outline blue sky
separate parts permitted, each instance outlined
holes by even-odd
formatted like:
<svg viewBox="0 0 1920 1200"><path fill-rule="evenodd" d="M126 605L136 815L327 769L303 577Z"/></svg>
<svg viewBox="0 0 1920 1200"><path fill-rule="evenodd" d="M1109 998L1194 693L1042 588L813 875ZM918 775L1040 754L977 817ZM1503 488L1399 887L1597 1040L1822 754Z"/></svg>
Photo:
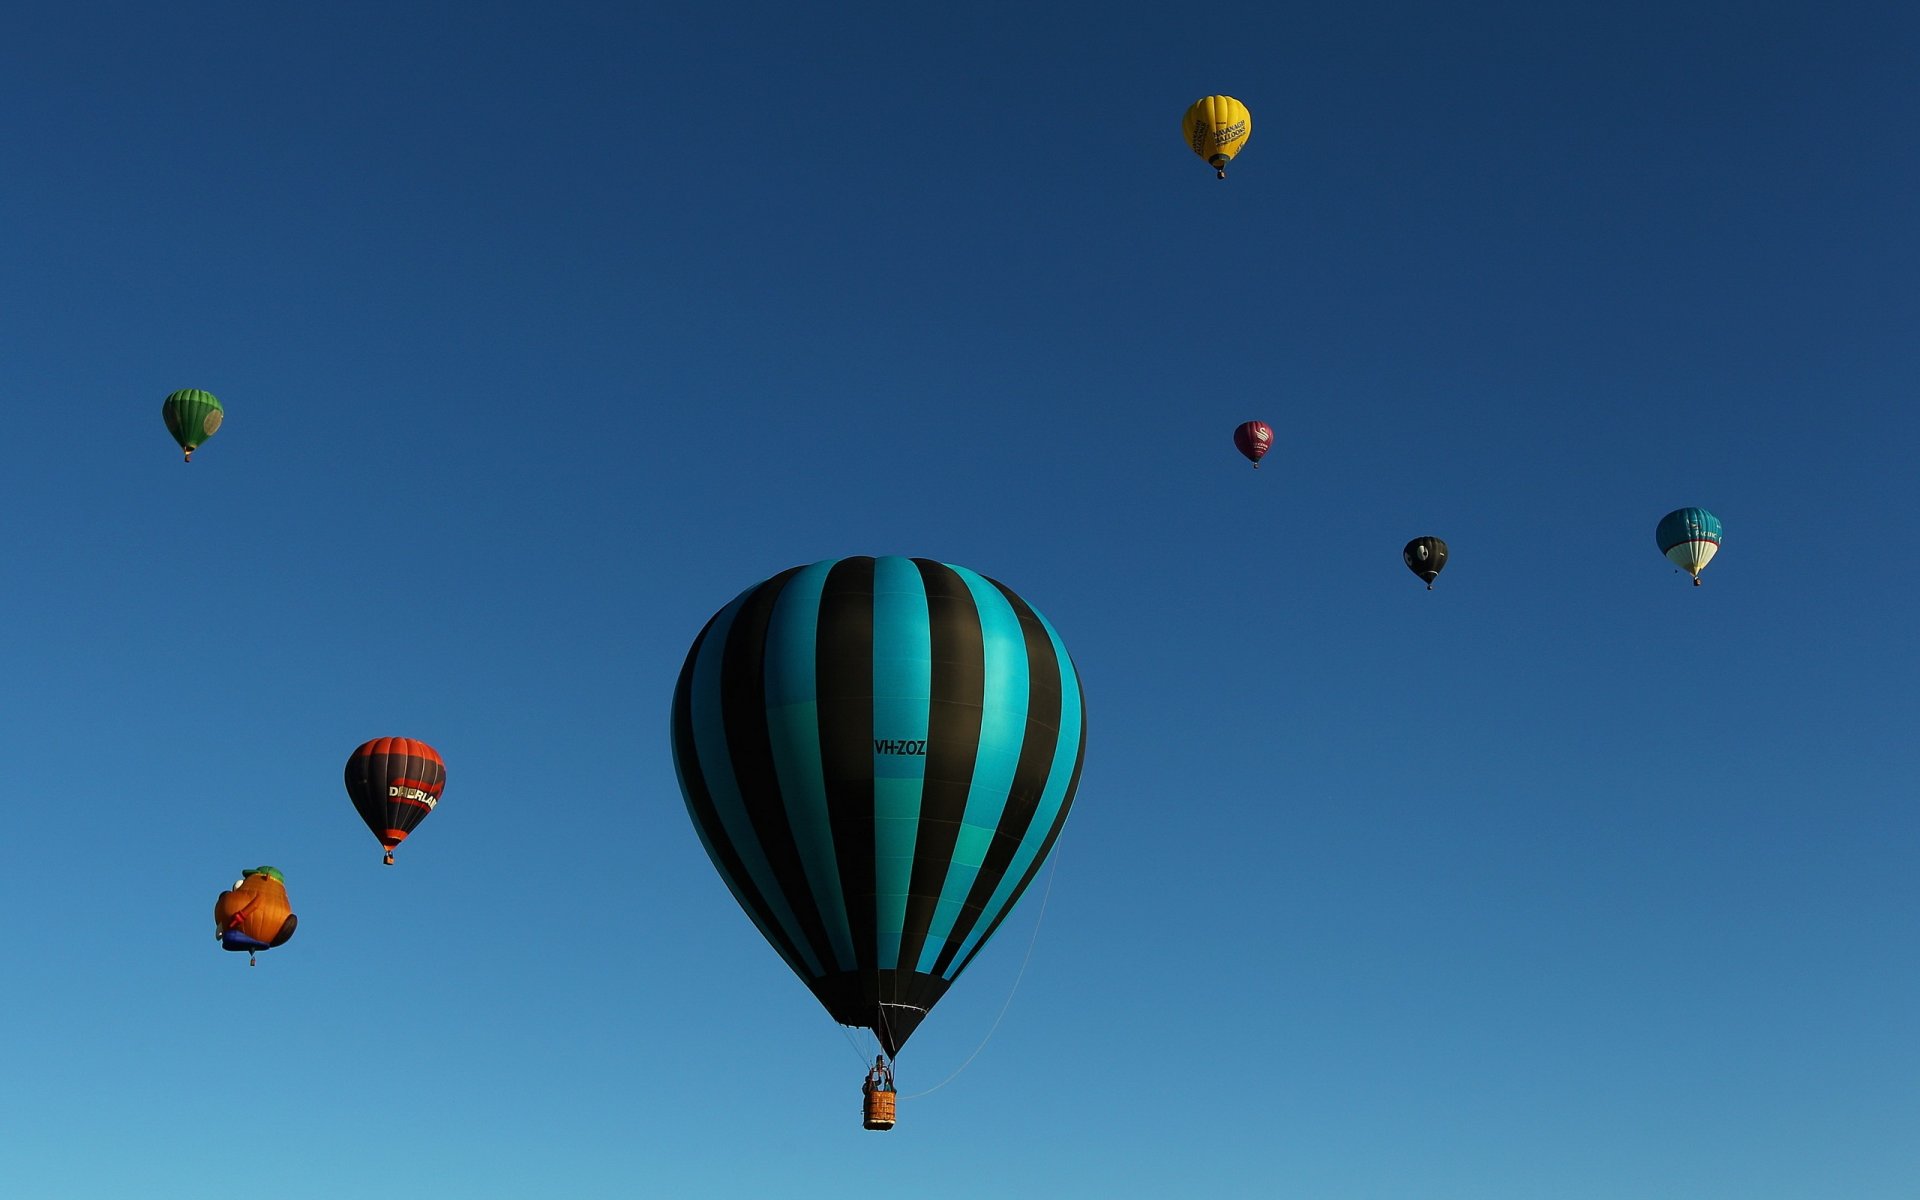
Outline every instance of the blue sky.
<svg viewBox="0 0 1920 1200"><path fill-rule="evenodd" d="M1908 6L1349 4L1230 11L1064 6L652 9L563 5L53 6L10 17L0 44L0 341L21 416L0 483L9 571L0 641L13 833L0 852L7 943L0 1182L22 1197L205 1197L269 1182L277 1196L835 1195L880 1178L923 1195L1906 1198L1920 1174L1920 901L1913 745L1914 484L1920 18ZM739 912L701 852L672 775L666 720L675 671L704 620L740 590L792 564L895 552L957 562L1003 580L1050 617L1078 662L1090 714L1085 776L1055 863L901 1056L901 1126L882 1138L857 1128L861 1043L842 1036ZM339 782L352 747L382 734L426 739L448 759L446 798L387 871ZM301 931L252 970L210 940L213 896L259 862L285 870ZM1183 107L1218 91L1250 105L1255 133L1224 184L1179 141ZM1722 517L1727 546L1694 590L1652 544L1661 513L1697 503ZM227 426L184 467L156 411L181 386L219 394ZM1431 594L1398 561L1403 542L1442 535L1453 557ZM1233 452L1231 429L1259 417L1278 434L1258 473Z"/></svg>

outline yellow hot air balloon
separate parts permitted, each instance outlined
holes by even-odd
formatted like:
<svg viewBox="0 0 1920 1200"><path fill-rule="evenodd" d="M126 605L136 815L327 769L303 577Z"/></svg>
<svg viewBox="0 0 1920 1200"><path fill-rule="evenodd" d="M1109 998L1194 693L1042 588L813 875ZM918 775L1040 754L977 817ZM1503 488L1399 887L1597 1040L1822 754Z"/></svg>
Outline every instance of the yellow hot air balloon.
<svg viewBox="0 0 1920 1200"><path fill-rule="evenodd" d="M1191 149L1216 169L1219 178L1226 178L1226 166L1246 144L1251 132L1251 114L1244 104L1230 96L1217 95L1200 98L1188 108L1182 122L1183 134Z"/></svg>

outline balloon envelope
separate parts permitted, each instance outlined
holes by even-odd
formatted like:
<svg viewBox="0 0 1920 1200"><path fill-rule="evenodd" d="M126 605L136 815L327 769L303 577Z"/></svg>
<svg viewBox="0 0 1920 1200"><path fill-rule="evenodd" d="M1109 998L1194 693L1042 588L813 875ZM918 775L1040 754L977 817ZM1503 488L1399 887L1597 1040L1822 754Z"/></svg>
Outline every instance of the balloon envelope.
<svg viewBox="0 0 1920 1200"><path fill-rule="evenodd" d="M224 950L253 953L282 945L293 936L298 921L292 912L281 872L269 865L246 870L233 888L220 894L213 909L217 932Z"/></svg>
<svg viewBox="0 0 1920 1200"><path fill-rule="evenodd" d="M1403 549L1403 559L1409 569L1426 582L1430 591L1435 579L1446 564L1448 553L1447 543L1437 537L1425 536L1411 540Z"/></svg>
<svg viewBox="0 0 1920 1200"><path fill-rule="evenodd" d="M1251 114L1244 104L1231 96L1217 95L1198 99L1187 109L1182 122L1183 136L1194 153L1215 167L1219 177L1224 179L1226 166L1246 144L1251 132Z"/></svg>
<svg viewBox="0 0 1920 1200"><path fill-rule="evenodd" d="M1690 507L1673 510L1661 519L1656 530L1656 541L1663 555L1676 566L1690 574L1698 586L1700 573L1716 554L1721 544L1722 532L1720 520L1705 508Z"/></svg>
<svg viewBox="0 0 1920 1200"><path fill-rule="evenodd" d="M218 430L223 420L223 410L219 401L212 393L197 389L185 389L171 392L163 402L163 422L183 451L183 461L190 461L192 453Z"/></svg>
<svg viewBox="0 0 1920 1200"><path fill-rule="evenodd" d="M387 851L387 862L392 863L392 852L438 804L446 782L446 767L438 752L425 743L410 738L384 737L365 742L352 753L345 767L345 785L356 810Z"/></svg>
<svg viewBox="0 0 1920 1200"><path fill-rule="evenodd" d="M1257 467L1261 458L1269 451L1274 437L1273 430L1267 423L1260 421L1248 421L1236 428L1233 437L1236 448Z"/></svg>
<svg viewBox="0 0 1920 1200"><path fill-rule="evenodd" d="M993 933L1040 868L1068 816L1080 772L1085 732L1080 682L1064 646L1046 619L1003 585L964 568L924 559L850 557L791 569L742 593L712 618L691 647L675 690L671 724L675 765L690 816L715 867L757 927L837 1022L872 1029L889 1055L895 1053Z"/></svg>

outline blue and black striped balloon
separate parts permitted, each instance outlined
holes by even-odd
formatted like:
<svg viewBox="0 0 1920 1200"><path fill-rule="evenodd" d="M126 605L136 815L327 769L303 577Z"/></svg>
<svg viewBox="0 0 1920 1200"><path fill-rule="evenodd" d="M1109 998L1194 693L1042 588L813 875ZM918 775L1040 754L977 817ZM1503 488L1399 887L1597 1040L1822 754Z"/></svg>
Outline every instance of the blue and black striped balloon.
<svg viewBox="0 0 1920 1200"><path fill-rule="evenodd" d="M714 616L695 640L680 675L671 711L675 765L691 817L713 863L754 923L838 1022L871 1029L893 1055L990 937L1036 874L1064 824L1078 783L1085 738L1083 695L1071 658L1048 621L1008 588L971 570L923 559L848 557L790 569L746 591Z"/></svg>

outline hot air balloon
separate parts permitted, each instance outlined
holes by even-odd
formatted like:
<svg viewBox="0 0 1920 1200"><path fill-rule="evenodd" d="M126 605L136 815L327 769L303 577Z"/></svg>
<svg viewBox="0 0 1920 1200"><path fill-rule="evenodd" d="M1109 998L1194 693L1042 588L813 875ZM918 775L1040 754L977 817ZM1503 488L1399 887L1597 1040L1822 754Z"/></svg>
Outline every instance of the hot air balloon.
<svg viewBox="0 0 1920 1200"><path fill-rule="evenodd" d="M1403 549L1403 559L1409 569L1426 582L1428 590L1432 590L1434 580L1446 564L1448 553L1447 544L1440 538L1429 536L1412 539Z"/></svg>
<svg viewBox="0 0 1920 1200"><path fill-rule="evenodd" d="M183 461L190 462L193 451L220 429L223 418L223 409L217 398L209 392L197 389L184 389L171 392L163 402L163 419L169 432L184 451Z"/></svg>
<svg viewBox="0 0 1920 1200"><path fill-rule="evenodd" d="M282 873L269 865L245 870L232 889L221 893L217 898L214 910L216 934L224 950L249 953L249 965L256 965L255 953L282 945L294 935L298 919L291 911Z"/></svg>
<svg viewBox="0 0 1920 1200"><path fill-rule="evenodd" d="M1672 511L1661 519L1656 530L1657 544L1667 559L1692 576L1694 586L1700 586L1700 573L1718 552L1722 538L1721 522L1705 508L1689 507Z"/></svg>
<svg viewBox="0 0 1920 1200"><path fill-rule="evenodd" d="M437 805L444 789L447 771L439 754L426 743L402 737L373 738L356 749L345 764L345 786L357 811L385 849L384 863L394 865L393 851Z"/></svg>
<svg viewBox="0 0 1920 1200"><path fill-rule="evenodd" d="M1204 97L1194 102L1185 113L1182 124L1183 136L1193 152L1215 168L1220 179L1226 179L1226 166L1246 144L1251 131L1251 116L1246 106L1233 97L1217 95Z"/></svg>
<svg viewBox="0 0 1920 1200"><path fill-rule="evenodd" d="M690 648L674 694L670 721L675 765L690 817L712 862L748 916L836 1022L871 1029L890 1059L986 943L1039 870L1067 818L1080 773L1085 733L1082 690L1073 663L1050 623L1009 588L963 567L907 557L850 557L793 568L743 592L710 620Z"/></svg>
<svg viewBox="0 0 1920 1200"><path fill-rule="evenodd" d="M1247 421L1236 428L1233 438L1236 448L1258 468L1260 459L1270 450L1274 434L1271 427L1263 421Z"/></svg>

